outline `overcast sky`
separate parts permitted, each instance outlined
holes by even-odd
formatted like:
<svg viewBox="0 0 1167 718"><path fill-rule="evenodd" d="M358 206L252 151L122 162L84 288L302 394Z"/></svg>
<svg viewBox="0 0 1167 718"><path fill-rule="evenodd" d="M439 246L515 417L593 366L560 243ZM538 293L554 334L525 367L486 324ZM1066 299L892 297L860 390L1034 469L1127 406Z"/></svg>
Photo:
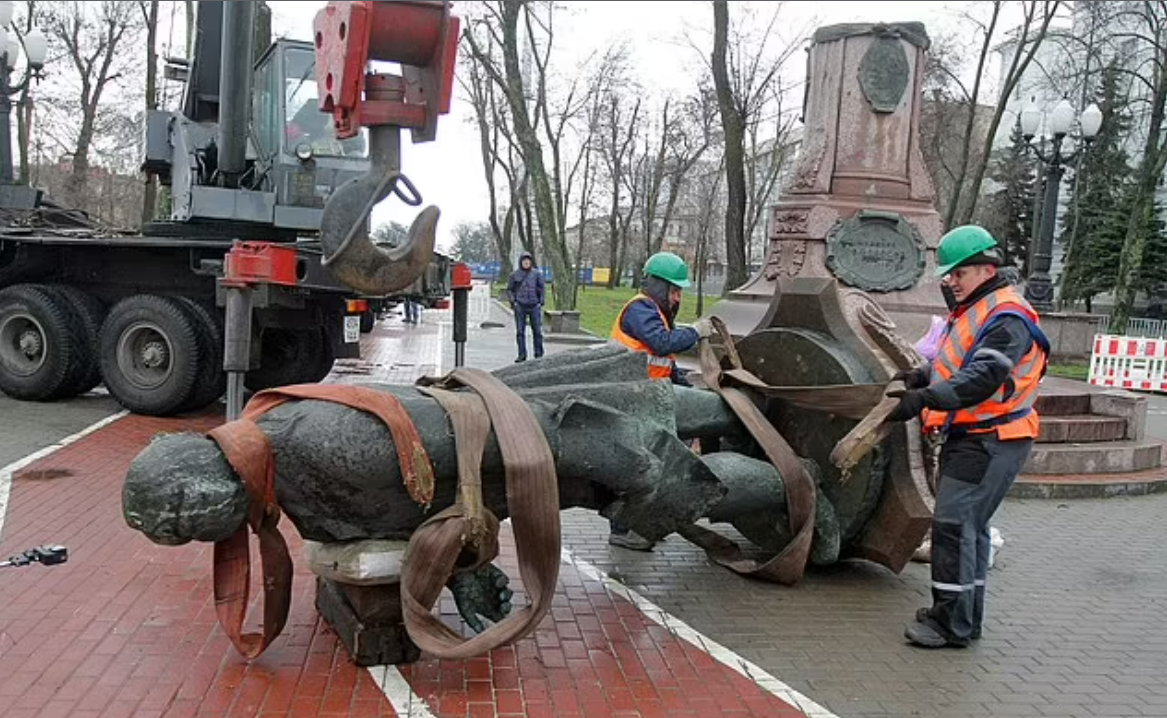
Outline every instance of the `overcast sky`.
<svg viewBox="0 0 1167 718"><path fill-rule="evenodd" d="M686 32L697 41L712 36L712 6L707 0L660 2L608 2L569 0L563 3L567 11L557 16L555 46L564 48L571 57L581 58L623 36L631 41L639 75L647 86L658 88L691 88L697 52L684 39ZM441 118L436 141L414 146L405 135L403 151L403 171L413 180L427 204L435 204L443 211L438 234L439 246L449 249L452 226L462 221L486 220L489 205L472 111L456 82L451 113ZM843 22L922 21L932 36L953 25L955 14L970 3L964 2L799 2L784 2L778 31L789 37L801 30ZM313 17L325 2L271 2L274 35L310 40ZM390 197L374 210L374 224L394 219L408 225L417 212ZM568 69L574 63L565 59L561 67ZM463 3L453 3L455 15ZM805 67L801 56L795 64ZM731 14L738 3L730 3Z"/></svg>

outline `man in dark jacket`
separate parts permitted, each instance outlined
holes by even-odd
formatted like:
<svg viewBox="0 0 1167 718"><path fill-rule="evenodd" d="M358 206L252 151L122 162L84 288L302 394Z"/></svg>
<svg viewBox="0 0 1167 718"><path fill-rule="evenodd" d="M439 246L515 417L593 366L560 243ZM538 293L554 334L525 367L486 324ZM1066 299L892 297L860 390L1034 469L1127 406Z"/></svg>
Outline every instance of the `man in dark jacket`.
<svg viewBox="0 0 1167 718"><path fill-rule="evenodd" d="M1049 351L1048 341L1040 328L1038 315L998 269L1003 260L998 242L983 228L967 224L946 233L937 250L938 271L955 302L939 352L931 364L896 374L907 388L888 393L900 397L900 404L888 417L892 422L920 418L926 437L941 443L940 472L932 525L932 606L919 609L904 633L913 644L930 648L965 646L982 635L990 538L989 522L1028 458L1040 427L1034 405Z"/></svg>
<svg viewBox="0 0 1167 718"><path fill-rule="evenodd" d="M640 293L627 302L614 322L611 331L611 340L648 356L647 371L650 379L661 380L667 379L676 385L693 386L673 359L676 353L687 351L696 345L700 338L708 337L712 332L712 323L706 318L699 319L692 327L678 326L675 321L680 308L683 289L689 286L687 266L682 258L670 252L659 252L648 259L644 266ZM634 550L650 551L654 543L615 521L611 521L609 543Z"/></svg>
<svg viewBox="0 0 1167 718"><path fill-rule="evenodd" d="M541 271L534 266L532 255L526 251L520 255L519 268L513 272L509 280L507 289L514 313L518 354L516 362L527 361L526 326L530 323L534 341L534 358L540 358L544 355L543 336L541 325L541 313L544 302L545 285Z"/></svg>

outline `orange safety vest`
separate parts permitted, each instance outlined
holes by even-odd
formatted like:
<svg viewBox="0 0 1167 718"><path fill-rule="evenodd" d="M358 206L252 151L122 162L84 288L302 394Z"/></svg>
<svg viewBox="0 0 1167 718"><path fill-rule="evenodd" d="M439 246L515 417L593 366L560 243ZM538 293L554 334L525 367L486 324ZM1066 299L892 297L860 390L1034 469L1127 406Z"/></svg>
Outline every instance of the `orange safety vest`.
<svg viewBox="0 0 1167 718"><path fill-rule="evenodd" d="M1038 386L1045 370L1046 352L1035 338L1032 347L1012 369L1010 379L989 398L975 406L954 411L949 419L949 412L925 408L922 415L924 431L930 433L946 431L946 422L951 422L948 428L969 433L985 433L995 431L1001 440L1037 438L1039 431L1039 416L1033 408L1037 398ZM951 316L943 344L932 364L932 384L946 381L959 371L980 332L992 317L1004 311L1022 314L1036 326L1039 316L1011 285L989 293L960 313Z"/></svg>
<svg viewBox="0 0 1167 718"><path fill-rule="evenodd" d="M666 317L654 300L642 293L638 293L626 303L615 320L611 331L610 338L634 351L642 352L648 355L648 378L653 379L670 379L674 362L674 355L658 356L654 354L646 344L623 331L621 325L624 314L629 306L634 302L644 299L650 301L660 317L663 324L667 327L668 322Z"/></svg>

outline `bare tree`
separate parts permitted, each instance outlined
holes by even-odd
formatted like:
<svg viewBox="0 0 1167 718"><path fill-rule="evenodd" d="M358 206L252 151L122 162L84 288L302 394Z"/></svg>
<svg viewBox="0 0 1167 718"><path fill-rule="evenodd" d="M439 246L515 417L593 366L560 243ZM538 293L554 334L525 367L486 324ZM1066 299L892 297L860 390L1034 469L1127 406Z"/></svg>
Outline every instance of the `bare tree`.
<svg viewBox="0 0 1167 718"><path fill-rule="evenodd" d="M504 171L510 176L509 166L504 170L503 145L507 131L504 126L505 118L499 114L495 83L491 80L477 55L468 54L464 56L464 71L457 74L460 84L467 93L474 109L479 133L481 158L489 196L489 212L488 219L500 264L500 277L509 276L512 270L511 262L516 206L514 201L509 202L500 222L500 209L498 200L497 171ZM483 41L488 56L493 55L493 47L488 36ZM469 23L463 33L470 33L473 28Z"/></svg>
<svg viewBox="0 0 1167 718"><path fill-rule="evenodd" d="M710 163L713 170L700 173L696 178L693 196L695 201L695 266L697 298L695 312L698 317L704 313L704 284L710 246L716 238L714 235L721 216L718 199L721 191L721 181L725 175L724 168L724 157L722 153L715 163Z"/></svg>
<svg viewBox="0 0 1167 718"><path fill-rule="evenodd" d="M641 202L644 249L645 257L661 250L687 176L711 144L716 107L710 94L699 89L693 97L685 98L675 107L671 96L665 98L657 131L656 147L652 147L646 134L644 158L645 176L642 182L643 198Z"/></svg>
<svg viewBox="0 0 1167 718"><path fill-rule="evenodd" d="M937 208L942 218L950 216L956 210L950 210L952 198L960 196L956 181L962 154L970 151L967 134L954 133L951 129L966 121L970 106L969 99L962 78L966 57L966 49L960 39L965 34L960 29L933 37L927 54L923 85L924 101L920 113L920 143L923 156L935 189Z"/></svg>
<svg viewBox="0 0 1167 718"><path fill-rule="evenodd" d="M785 93L776 88L773 104L774 116L770 122L764 122L762 117L756 114L747 125L748 158L746 165L747 202L745 220L746 255L747 262L753 257L753 244L757 228L771 203L771 197L783 170L792 159L793 152L790 141L796 118L794 114L783 109L782 97Z"/></svg>
<svg viewBox="0 0 1167 718"><path fill-rule="evenodd" d="M727 261L726 287L743 285L748 278L745 253L745 220L746 198L744 156L745 119L743 112L737 107L730 78L728 61L729 27L728 5L727 0L713 0L715 30L711 64L725 144L724 158L728 199L725 220L726 257Z"/></svg>
<svg viewBox="0 0 1167 718"><path fill-rule="evenodd" d="M605 99L603 132L599 142L599 151L604 163L611 197L608 216L609 236L608 240L610 273L608 284L609 289L618 286L622 274L629 226L636 210L638 197L636 192L629 192L627 206L622 208L625 189L637 187L636 179L628 177L635 173L632 164L636 138L639 133L641 101L639 97L629 106L629 101L618 88L612 87Z"/></svg>
<svg viewBox="0 0 1167 718"><path fill-rule="evenodd" d="M533 3L523 0L501 0L482 4L489 16L482 25L502 50L502 68L477 40L475 31L465 34L472 53L479 59L487 73L504 91L513 130L520 150L524 168L529 180L544 256L552 271L554 278L552 288L557 308L568 309L573 308L575 278L566 239L560 230L562 225L559 215L560 203L556 196L559 189L553 180L555 167L549 173L538 126L542 110L537 102L534 113L528 106L528 89L520 59L520 23L521 19L529 37L537 27L545 52L549 52L554 36L550 20L551 6L544 7L546 15L535 18ZM545 61L537 61L536 68L542 77L536 80L534 92L538 95L545 82ZM534 54L539 55L538 43L532 43Z"/></svg>
<svg viewBox="0 0 1167 718"><path fill-rule="evenodd" d="M67 200L76 206L84 206L91 153L102 114L113 109L103 107L102 102L110 86L137 65L125 48L136 40L141 24L137 8L131 3L104 0L100 3L64 2L52 4L45 14L46 31L51 41L61 46L76 72L76 95L66 103L79 111L64 123L57 124L68 143L68 150L72 156L72 173L66 185Z"/></svg>
<svg viewBox="0 0 1167 718"><path fill-rule="evenodd" d="M602 56L589 81L585 98L586 104L582 114L582 126L578 130L581 157L583 165L578 202L578 227L576 257L578 263L582 263L585 251L588 217L592 207L592 198L597 181L598 161L596 157L604 122L605 102L625 66L628 48L622 44L609 46ZM577 295L579 287L577 282Z"/></svg>
<svg viewBox="0 0 1167 718"><path fill-rule="evenodd" d="M785 90L780 84L780 71L799 49L798 39L777 48L775 55L769 49L782 6L778 3L759 34L748 31L744 23L730 24L727 0L713 0L714 20L713 48L708 65L713 78L725 145L726 186L728 201L725 223L726 258L727 266L725 289L729 290L744 283L748 277L746 249L747 212L750 194L747 183L746 156L747 130Z"/></svg>
<svg viewBox="0 0 1167 718"><path fill-rule="evenodd" d="M949 227L970 222L975 213L994 138L999 127L1009 99L1049 32L1049 27L1061 4L1059 0L1028 0L1022 4L1024 18L1013 39L1013 52L1007 63L994 112L988 126L982 150L973 162L971 158L977 107L987 60L996 43L994 35L997 29L1003 2L999 0L993 0L989 21L983 24L968 16L970 20L980 25L983 37L973 87L967 94L968 108L963 135L964 141L945 220L945 225ZM972 179L965 182L971 162L972 166ZM958 78L952 79L963 89Z"/></svg>

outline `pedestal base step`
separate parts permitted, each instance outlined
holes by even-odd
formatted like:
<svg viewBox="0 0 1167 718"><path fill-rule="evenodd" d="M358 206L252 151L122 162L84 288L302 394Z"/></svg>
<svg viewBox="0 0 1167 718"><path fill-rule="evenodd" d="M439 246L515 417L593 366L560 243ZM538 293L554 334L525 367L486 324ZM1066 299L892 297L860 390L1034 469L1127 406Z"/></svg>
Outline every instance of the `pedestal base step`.
<svg viewBox="0 0 1167 718"><path fill-rule="evenodd" d="M373 586L356 586L341 584L322 577L317 577L316 607L321 616L329 623L356 664L363 667L417 662L421 652L408 636L402 619L399 583Z"/></svg>
<svg viewBox="0 0 1167 718"><path fill-rule="evenodd" d="M1122 496L1137 496L1167 492L1167 473L1160 468L1145 471L1113 474L1083 474L1054 476L1022 474L1010 489L1010 498L1048 499L1108 498Z"/></svg>
<svg viewBox="0 0 1167 718"><path fill-rule="evenodd" d="M1072 444L1035 444L1030 457L1023 470L1023 474L1067 475L1082 474L1109 474L1135 472L1163 467L1163 442L1149 440L1140 442L1130 441L1121 441Z"/></svg>

